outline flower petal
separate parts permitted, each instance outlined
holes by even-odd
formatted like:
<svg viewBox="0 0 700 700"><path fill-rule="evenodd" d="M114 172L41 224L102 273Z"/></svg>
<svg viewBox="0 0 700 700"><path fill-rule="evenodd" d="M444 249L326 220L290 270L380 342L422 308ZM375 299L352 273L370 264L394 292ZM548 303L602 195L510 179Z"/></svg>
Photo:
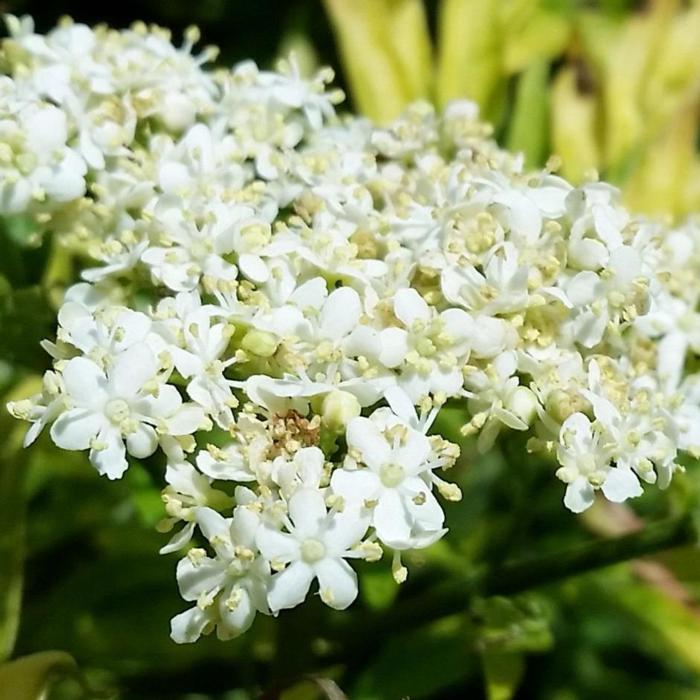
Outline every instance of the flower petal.
<svg viewBox="0 0 700 700"><path fill-rule="evenodd" d="M306 563L298 561L291 564L283 571L272 577L268 593L268 602L272 612L276 612L282 609L295 607L305 599L314 576L313 569Z"/></svg>
<svg viewBox="0 0 700 700"><path fill-rule="evenodd" d="M642 488L637 477L631 469L617 467L610 470L601 489L608 500L618 503L623 502L630 498L641 496L643 492Z"/></svg>
<svg viewBox="0 0 700 700"><path fill-rule="evenodd" d="M377 471L390 460L392 452L388 442L375 424L369 419L362 417L356 417L348 425L346 436L348 446L359 451L363 462L373 470Z"/></svg>
<svg viewBox="0 0 700 700"><path fill-rule="evenodd" d="M205 631L207 627L211 624L210 612L201 610L199 607L195 606L171 619L171 639L179 644L196 642Z"/></svg>
<svg viewBox="0 0 700 700"><path fill-rule="evenodd" d="M60 448L68 450L83 450L88 448L94 439L106 423L105 417L101 414L85 408L75 408L61 414L51 427L50 434L53 441Z"/></svg>
<svg viewBox="0 0 700 700"><path fill-rule="evenodd" d="M592 505L594 500L594 489L585 478L579 476L575 481L568 485L566 491L564 499L564 505L571 511L575 513L580 513L584 511Z"/></svg>
<svg viewBox="0 0 700 700"><path fill-rule="evenodd" d="M300 549L298 540L292 535L277 530L268 525L264 525L257 530L255 537L255 541L258 548L262 554L268 561L273 562L287 563L299 559L300 555Z"/></svg>
<svg viewBox="0 0 700 700"><path fill-rule="evenodd" d="M136 396L147 382L155 376L157 368L155 356L149 346L143 343L139 343L132 346L119 355L117 357L114 365L109 373L110 387L114 396L125 398L132 398Z"/></svg>
<svg viewBox="0 0 700 700"><path fill-rule="evenodd" d="M396 316L406 327L410 327L415 321L422 321L426 322L430 320L430 308L421 295L413 288L399 289L394 296L394 312Z"/></svg>
<svg viewBox="0 0 700 700"><path fill-rule="evenodd" d="M360 297L356 291L349 287L342 287L333 291L328 297L321 312L320 322L321 330L326 337L338 340L345 337L358 325L362 309Z"/></svg>
<svg viewBox="0 0 700 700"><path fill-rule="evenodd" d="M324 498L320 491L310 488L299 488L291 497L288 505L290 517L294 525L297 538L311 537L317 533L323 521L326 517L327 511Z"/></svg>
<svg viewBox="0 0 700 700"><path fill-rule="evenodd" d="M154 453L158 444L158 438L154 429L148 424L140 423L136 431L128 434L126 438L126 444L129 454L140 459L148 457Z"/></svg>
<svg viewBox="0 0 700 700"><path fill-rule="evenodd" d="M320 596L323 602L330 607L339 610L343 610L350 606L358 595L357 575L348 563L341 559L334 559L326 558L314 564L314 571L318 579Z"/></svg>

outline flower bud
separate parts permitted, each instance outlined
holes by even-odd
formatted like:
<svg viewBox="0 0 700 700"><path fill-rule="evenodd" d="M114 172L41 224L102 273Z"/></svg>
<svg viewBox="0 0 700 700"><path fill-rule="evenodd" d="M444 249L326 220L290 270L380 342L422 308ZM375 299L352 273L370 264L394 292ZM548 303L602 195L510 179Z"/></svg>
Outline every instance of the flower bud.
<svg viewBox="0 0 700 700"><path fill-rule="evenodd" d="M356 397L348 392L338 390L334 390L326 395L322 403L321 412L324 425L334 431L339 432L343 431L348 422L354 418L359 416L361 411L360 405Z"/></svg>
<svg viewBox="0 0 700 700"><path fill-rule="evenodd" d="M536 411L538 404L537 396L528 388L523 386L519 386L509 395L506 408L514 414L529 426L536 415Z"/></svg>
<svg viewBox="0 0 700 700"><path fill-rule="evenodd" d="M252 329L246 333L242 340L241 344L243 349L256 356L265 358L270 357L276 352L278 345L278 340L274 335L268 332L256 329Z"/></svg>

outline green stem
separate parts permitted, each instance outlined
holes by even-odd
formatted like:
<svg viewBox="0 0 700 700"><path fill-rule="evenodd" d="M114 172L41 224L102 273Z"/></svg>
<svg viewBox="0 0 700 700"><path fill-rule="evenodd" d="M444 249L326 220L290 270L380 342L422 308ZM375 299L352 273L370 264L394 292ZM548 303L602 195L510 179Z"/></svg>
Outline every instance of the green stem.
<svg viewBox="0 0 700 700"><path fill-rule="evenodd" d="M381 630L392 629L393 633L409 629L467 609L474 596L512 595L588 572L683 545L695 544L698 540L698 529L691 514L647 525L643 530L616 539L597 539L570 549L533 556L513 558L495 566L485 566L459 581L452 581L436 586L429 597L419 594L403 601L390 610L371 614L359 621L361 633L344 636L343 654L356 645L358 654L363 655L370 651L372 638L381 638Z"/></svg>
<svg viewBox="0 0 700 700"><path fill-rule="evenodd" d="M685 515L648 525L642 530L615 539L597 539L567 550L543 554L539 556L514 559L476 574L470 585L474 590L485 595L516 593L582 573L658 552L678 546L698 542L697 528L691 516Z"/></svg>
<svg viewBox="0 0 700 700"><path fill-rule="evenodd" d="M25 523L26 498L25 489L25 462L21 439L27 427L6 413L5 400L24 398L41 388L40 380L35 377L30 377L17 385L13 392L0 402L0 433L5 437L0 449L0 497L2 501L0 512L0 663L11 657L19 628L22 594L26 528Z"/></svg>

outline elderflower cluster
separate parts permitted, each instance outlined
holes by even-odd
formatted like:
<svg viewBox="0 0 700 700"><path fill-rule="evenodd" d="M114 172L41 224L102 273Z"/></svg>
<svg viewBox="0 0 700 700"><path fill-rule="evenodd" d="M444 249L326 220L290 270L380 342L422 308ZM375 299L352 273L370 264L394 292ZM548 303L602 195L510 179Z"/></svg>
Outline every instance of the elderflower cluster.
<svg viewBox="0 0 700 700"><path fill-rule="evenodd" d="M377 561L389 551L397 582L407 577L399 553L428 546L445 534L442 500L459 501L460 489L442 478L459 456L458 446L429 431L446 403L463 411L463 433L485 451L508 430L530 434L529 448L550 455L569 510L583 512L599 492L616 503L641 494L643 484L669 484L679 451L700 452L700 374L689 373L687 360L700 350L700 227L692 221L674 229L626 213L614 188L594 181L575 188L550 171L526 172L521 158L498 149L472 103L455 101L441 114L419 103L386 127L334 112L340 92L327 89L329 69L305 79L291 59L270 73L248 61L229 70L204 70L214 50L192 54L196 31L177 49L164 30L139 24L124 32L66 22L44 36L35 33L30 19L10 17L0 60L0 215L27 216L83 263L82 281L69 289L59 311L57 338L43 344L54 360L40 394L9 406L15 416L30 422L26 445L46 426L59 448L88 452L92 466L112 480L123 476L131 457L144 460L160 450L165 468L163 531L173 532L163 553L188 549L176 568L180 592L192 606L172 620L172 638L186 643L212 631L227 639L246 631L257 613L274 614L303 602L313 585L326 605L344 610L359 593L353 560Z"/></svg>

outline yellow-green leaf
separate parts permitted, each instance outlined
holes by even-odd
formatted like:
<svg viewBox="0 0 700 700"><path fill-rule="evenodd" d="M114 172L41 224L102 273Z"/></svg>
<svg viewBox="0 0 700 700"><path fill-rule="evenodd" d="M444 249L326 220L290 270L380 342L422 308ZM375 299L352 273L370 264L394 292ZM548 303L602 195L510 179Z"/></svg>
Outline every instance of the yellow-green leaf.
<svg viewBox="0 0 700 700"><path fill-rule="evenodd" d="M493 116L497 110L499 93L504 84L498 18L498 0L444 0L440 5L438 27L438 42L439 48L436 91L437 102L441 107L453 99L466 97L476 101L487 118Z"/></svg>
<svg viewBox="0 0 700 700"><path fill-rule="evenodd" d="M541 59L532 62L519 78L516 91L515 102L509 125L507 144L508 149L515 152L522 152L525 156L526 164L531 168L542 164L548 154L549 88L549 62Z"/></svg>
<svg viewBox="0 0 700 700"><path fill-rule="evenodd" d="M580 182L588 170L600 168L600 150L596 134L596 123L597 113L595 96L585 90L585 86L580 86L576 67L568 66L561 69L552 83L550 99L552 152L560 157L562 161L561 171L563 176L574 182Z"/></svg>
<svg viewBox="0 0 700 700"><path fill-rule="evenodd" d="M323 0L339 45L341 60L355 105L360 112L379 122L385 122L397 116L411 101L428 97L430 69L430 43L424 10L421 0Z"/></svg>

